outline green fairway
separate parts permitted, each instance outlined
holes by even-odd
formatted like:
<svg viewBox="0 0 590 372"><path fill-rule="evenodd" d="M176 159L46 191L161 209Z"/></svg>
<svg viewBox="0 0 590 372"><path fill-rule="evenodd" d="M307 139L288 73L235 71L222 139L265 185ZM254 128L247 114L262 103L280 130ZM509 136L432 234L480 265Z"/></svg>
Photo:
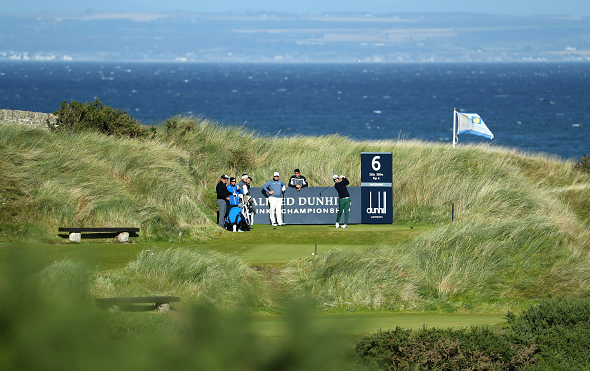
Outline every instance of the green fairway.
<svg viewBox="0 0 590 372"><path fill-rule="evenodd" d="M137 256L146 246L142 244L126 244L86 243L78 244L72 243L70 244L33 244L21 246L19 245L4 245L0 246L0 263L4 264L8 260L8 256L12 254L28 256L28 258L43 262L47 264L57 260L68 259L76 261L82 261L92 266L97 266L100 270L122 267Z"/></svg>
<svg viewBox="0 0 590 372"><path fill-rule="evenodd" d="M220 237L205 244L193 245L197 248L212 249L227 253L240 255L247 264L254 265L277 264L307 257L316 252L320 254L330 249L338 247L353 249L361 249L384 243L392 245L425 231L428 227L421 226L417 227L398 225L351 225L346 229L337 229L332 225L297 225L278 227L273 227L269 225L254 225L250 232L224 233Z"/></svg>
<svg viewBox="0 0 590 372"><path fill-rule="evenodd" d="M428 328L459 328L474 325L494 325L506 322L506 314L449 314L427 313L398 313L377 311L368 313L334 314L322 314L313 316L309 318L314 329L339 335L356 337L377 332L381 330L394 329L398 326L407 329L420 330L424 325ZM287 324L284 316L263 316L255 320L256 329L261 335L270 336L279 336L287 332L286 328Z"/></svg>
<svg viewBox="0 0 590 372"><path fill-rule="evenodd" d="M155 251L175 248L208 249L230 254L239 255L248 265L275 265L310 256L317 250L318 254L337 247L353 249L361 249L384 243L391 245L416 235L429 228L424 226L384 225L351 225L346 229L337 229L332 225L301 225L285 226L274 228L269 225L253 225L251 232L224 232L217 238L204 243L182 242L146 242L134 243L131 237L131 243L125 244L117 243L103 239L83 239L81 243L71 243L64 239L63 244L37 244L25 246L6 244L0 245L0 262L5 261L8 253L12 251L18 251L22 254L32 254L49 262L60 259L83 260L94 266L98 266L100 270L105 270L123 267L143 250Z"/></svg>

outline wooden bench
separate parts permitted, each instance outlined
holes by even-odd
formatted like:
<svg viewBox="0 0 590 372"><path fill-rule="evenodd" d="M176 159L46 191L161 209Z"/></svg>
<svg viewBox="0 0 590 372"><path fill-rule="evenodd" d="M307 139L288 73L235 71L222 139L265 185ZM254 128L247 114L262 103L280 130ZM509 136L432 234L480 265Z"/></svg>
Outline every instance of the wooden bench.
<svg viewBox="0 0 590 372"><path fill-rule="evenodd" d="M180 298L175 296L153 296L149 297L132 297L110 298L95 298L95 304L99 307L115 311L120 309L132 311L142 310L142 308L133 305L142 304L152 304L154 305L148 308L151 310L155 309L160 313L166 313L170 311L170 302L180 302Z"/></svg>
<svg viewBox="0 0 590 372"><path fill-rule="evenodd" d="M77 242L81 242L81 233L86 232L101 234L107 233L111 235L116 235L117 239L121 242L127 242L131 233L137 234L141 229L137 227L106 227L88 228L66 227L61 227L57 230L60 232L68 232L70 241Z"/></svg>

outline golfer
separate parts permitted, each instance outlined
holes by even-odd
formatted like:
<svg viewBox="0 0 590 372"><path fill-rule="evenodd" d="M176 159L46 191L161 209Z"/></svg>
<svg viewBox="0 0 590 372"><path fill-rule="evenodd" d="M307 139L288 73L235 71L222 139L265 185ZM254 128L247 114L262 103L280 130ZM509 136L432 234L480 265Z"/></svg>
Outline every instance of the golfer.
<svg viewBox="0 0 590 372"><path fill-rule="evenodd" d="M280 177L279 172L273 172L273 179L265 183L262 187L268 194L268 199L270 210L270 220L273 226L278 226L276 225L284 226L282 218L282 198L286 189L286 185L278 178Z"/></svg>
<svg viewBox="0 0 590 372"><path fill-rule="evenodd" d="M344 210L344 223L341 228L347 228L349 217L349 213L351 202L349 193L346 186L350 183L349 182L344 175L340 176L333 174L333 180L335 184L335 188L338 194L339 198L339 206L335 226L336 228L341 227L339 223L341 218L342 213Z"/></svg>

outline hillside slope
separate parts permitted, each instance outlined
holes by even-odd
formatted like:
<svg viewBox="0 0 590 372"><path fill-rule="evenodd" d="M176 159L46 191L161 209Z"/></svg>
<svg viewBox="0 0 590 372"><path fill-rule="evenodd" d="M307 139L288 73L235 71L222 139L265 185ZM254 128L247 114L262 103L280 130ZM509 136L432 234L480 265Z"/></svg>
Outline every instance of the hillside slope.
<svg viewBox="0 0 590 372"><path fill-rule="evenodd" d="M11 125L0 125L0 241L60 241L56 233L59 226L137 225L143 228L139 240L162 241L205 241L224 233L213 222L216 209L214 190L220 174L239 175L245 170L259 187L275 170L286 176L299 167L313 186L329 185L333 173L346 174L353 185L360 185L360 151L391 151L393 155L394 224L419 223L434 226L431 232L394 247L384 241L367 256L356 256L359 252L336 252L311 268L304 260L288 263L282 278L306 293L312 292L320 305L377 308L417 308L427 297L431 306L442 308L449 306L468 308L501 300L515 302L563 294L576 296L586 294L590 288L589 239L590 176L555 158L482 145L453 148L449 145L409 141L358 142L338 136L312 137L263 137L236 127L223 127L202 119L177 117L169 120L149 140L119 139L97 134L61 134ZM349 294L350 277L337 268L345 268L359 275L355 280L368 283ZM455 222L449 222L452 202L456 209Z"/></svg>

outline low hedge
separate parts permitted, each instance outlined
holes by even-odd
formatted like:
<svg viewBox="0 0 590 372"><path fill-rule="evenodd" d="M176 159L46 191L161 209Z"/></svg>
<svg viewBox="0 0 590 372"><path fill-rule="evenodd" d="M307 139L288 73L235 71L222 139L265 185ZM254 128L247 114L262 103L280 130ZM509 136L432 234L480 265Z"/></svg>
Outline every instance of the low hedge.
<svg viewBox="0 0 590 372"><path fill-rule="evenodd" d="M581 370L590 370L590 297L582 298L557 298L545 300L527 309L519 316L509 312L507 316L508 324L504 329L493 330L487 327L474 327L458 330L448 329L424 328L416 332L398 327L394 330L383 331L364 337L356 346L356 355L360 362L374 369L391 370Z"/></svg>

